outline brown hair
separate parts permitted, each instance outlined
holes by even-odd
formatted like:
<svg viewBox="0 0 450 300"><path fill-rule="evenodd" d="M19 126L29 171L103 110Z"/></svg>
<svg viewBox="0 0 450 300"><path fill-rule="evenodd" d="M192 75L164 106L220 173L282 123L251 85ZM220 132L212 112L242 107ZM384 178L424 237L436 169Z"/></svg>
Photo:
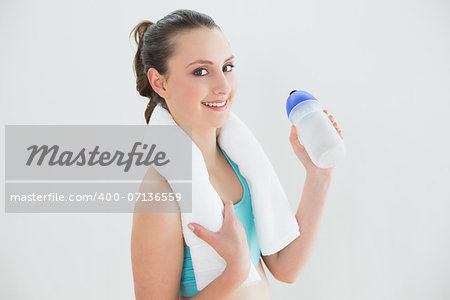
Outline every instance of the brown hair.
<svg viewBox="0 0 450 300"><path fill-rule="evenodd" d="M148 70L153 67L161 74L168 77L168 66L167 61L175 51L174 36L181 31L203 27L211 29L221 29L210 16L196 11L185 9L180 9L170 13L155 23L148 21L142 21L134 27L130 34L134 36L135 41L138 46L134 61L134 71L136 78L136 88L140 95L149 98L149 102L145 111L145 119L148 125L152 113L156 105L159 103L170 112L165 99L153 90L148 80L147 75Z"/></svg>

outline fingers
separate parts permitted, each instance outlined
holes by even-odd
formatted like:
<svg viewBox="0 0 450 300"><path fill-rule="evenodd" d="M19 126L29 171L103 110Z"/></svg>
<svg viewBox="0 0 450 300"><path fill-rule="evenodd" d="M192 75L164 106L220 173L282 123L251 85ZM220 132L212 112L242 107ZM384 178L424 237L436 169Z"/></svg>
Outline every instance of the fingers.
<svg viewBox="0 0 450 300"><path fill-rule="evenodd" d="M209 244L214 247L216 243L217 235L219 233L211 231L196 223L189 223L188 226L197 236ZM232 221L236 218L234 210L233 203L231 200L223 200L221 197L222 203L224 204L223 221L221 231L225 224L226 223Z"/></svg>
<svg viewBox="0 0 450 300"><path fill-rule="evenodd" d="M227 214L227 201L223 200L225 199L220 198L224 206L223 215L223 220L225 223L225 218Z"/></svg>
<svg viewBox="0 0 450 300"><path fill-rule="evenodd" d="M234 210L233 203L231 200L227 200L227 201L222 199L222 201L224 204L224 211L223 215L224 219L223 221L224 223L226 222L234 216L235 216Z"/></svg>
<svg viewBox="0 0 450 300"><path fill-rule="evenodd" d="M343 140L343 135L341 129L339 127L337 122L335 122L335 120L333 116L334 115L330 115L328 116L329 118L333 125L334 126L341 137ZM328 115L328 111L327 110L323 110L327 115Z"/></svg>
<svg viewBox="0 0 450 300"><path fill-rule="evenodd" d="M291 142L295 140L296 138L297 140L297 134L298 136L296 129L297 128L293 125L291 125L291 130L289 138L291 141Z"/></svg>
<svg viewBox="0 0 450 300"><path fill-rule="evenodd" d="M211 245L213 245L216 237L216 233L208 230L202 226L196 223L189 223L188 226L192 231L191 225L192 226L194 227L193 232L200 238L206 242Z"/></svg>
<svg viewBox="0 0 450 300"><path fill-rule="evenodd" d="M293 125L291 125L291 132L289 138L289 139L291 143L295 150L295 148L298 148L302 149L304 148L302 144L300 142L298 138L298 133L297 135L296 127Z"/></svg>

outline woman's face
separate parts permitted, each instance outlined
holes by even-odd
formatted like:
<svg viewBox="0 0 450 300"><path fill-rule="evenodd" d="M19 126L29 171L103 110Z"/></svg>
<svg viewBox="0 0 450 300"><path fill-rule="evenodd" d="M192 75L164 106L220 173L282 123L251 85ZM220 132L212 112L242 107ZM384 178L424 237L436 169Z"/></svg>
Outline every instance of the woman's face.
<svg viewBox="0 0 450 300"><path fill-rule="evenodd" d="M180 125L191 125L195 128L203 129L223 127L228 122L229 113L237 87L237 82L233 65L234 61L230 46L223 33L217 29L200 28L182 32L175 37L175 52L168 61L168 78L166 84L166 101L173 117ZM215 101L221 103L225 102L225 106L218 108L208 106L202 103Z"/></svg>

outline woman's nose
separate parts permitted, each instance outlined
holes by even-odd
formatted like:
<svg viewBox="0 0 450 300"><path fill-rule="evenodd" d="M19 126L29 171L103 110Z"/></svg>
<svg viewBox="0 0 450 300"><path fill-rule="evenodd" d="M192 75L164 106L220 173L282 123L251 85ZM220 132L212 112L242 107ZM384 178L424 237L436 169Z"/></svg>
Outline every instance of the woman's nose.
<svg viewBox="0 0 450 300"><path fill-rule="evenodd" d="M214 83L214 90L213 88L214 93L219 94L223 94L228 95L231 91L231 86L229 80L225 75L226 74L220 74L222 75L218 75Z"/></svg>

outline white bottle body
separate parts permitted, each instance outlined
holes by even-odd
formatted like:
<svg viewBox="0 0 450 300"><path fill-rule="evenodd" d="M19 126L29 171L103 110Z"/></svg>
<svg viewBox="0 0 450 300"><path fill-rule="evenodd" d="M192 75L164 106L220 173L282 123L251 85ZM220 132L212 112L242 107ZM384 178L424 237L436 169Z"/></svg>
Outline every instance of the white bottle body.
<svg viewBox="0 0 450 300"><path fill-rule="evenodd" d="M346 151L345 144L331 121L325 113L322 104L316 100L305 100L296 105L291 111L289 115L290 122L296 126L299 139L314 164L320 168L329 168L337 165L345 156Z"/></svg>

